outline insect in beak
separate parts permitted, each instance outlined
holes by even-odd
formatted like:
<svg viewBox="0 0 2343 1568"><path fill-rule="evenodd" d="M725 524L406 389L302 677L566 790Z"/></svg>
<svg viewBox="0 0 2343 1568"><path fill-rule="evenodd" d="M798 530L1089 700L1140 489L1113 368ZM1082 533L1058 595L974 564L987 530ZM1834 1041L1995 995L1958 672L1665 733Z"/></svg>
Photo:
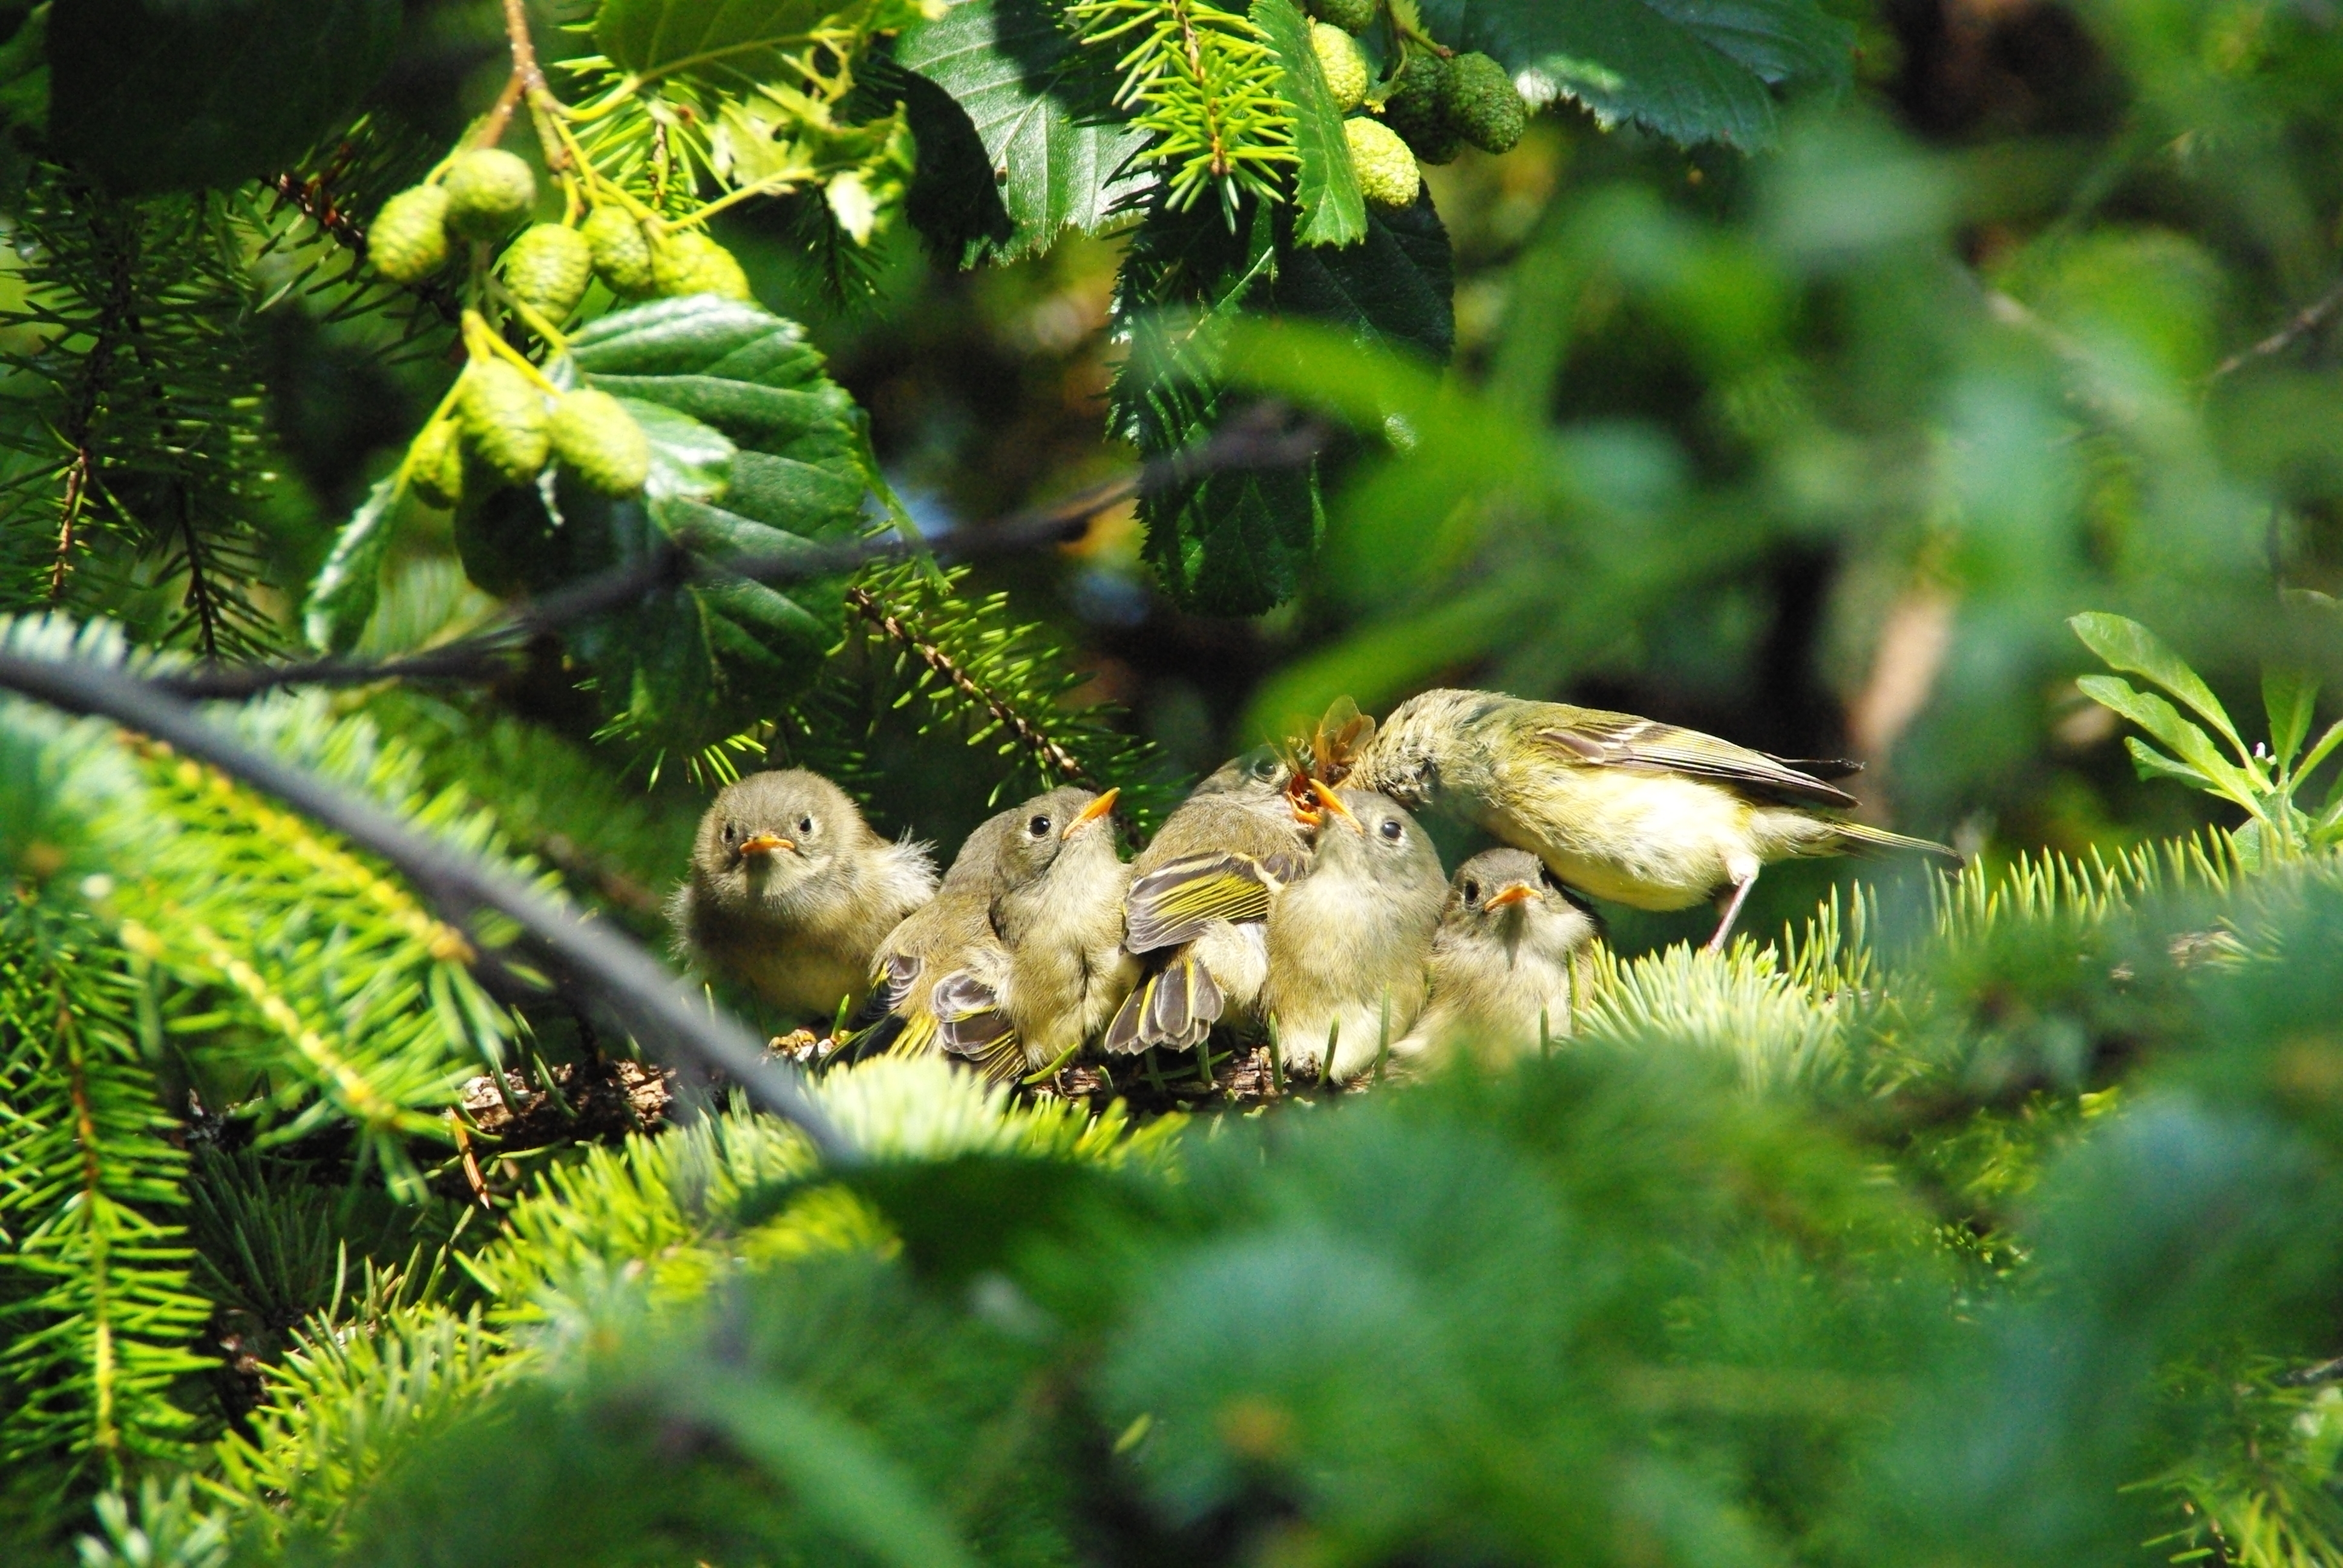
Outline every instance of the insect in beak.
<svg viewBox="0 0 2343 1568"><path fill-rule="evenodd" d="M1354 831L1363 834L1365 830L1363 826L1331 789L1314 779L1310 781L1310 789L1324 810L1333 813Z"/></svg>
<svg viewBox="0 0 2343 1568"><path fill-rule="evenodd" d="M1120 793L1119 787L1109 789L1098 796L1070 822L1061 833L1061 840L1070 839L1081 829L1111 812Z"/></svg>
<svg viewBox="0 0 2343 1568"><path fill-rule="evenodd" d="M1490 896L1484 906L1485 910L1492 910L1533 900L1538 897L1538 890L1526 883L1516 882L1507 885Z"/></svg>
<svg viewBox="0 0 2343 1568"><path fill-rule="evenodd" d="M764 857L779 850L794 850L798 848L794 841L770 833L759 833L744 839L738 849L743 858Z"/></svg>

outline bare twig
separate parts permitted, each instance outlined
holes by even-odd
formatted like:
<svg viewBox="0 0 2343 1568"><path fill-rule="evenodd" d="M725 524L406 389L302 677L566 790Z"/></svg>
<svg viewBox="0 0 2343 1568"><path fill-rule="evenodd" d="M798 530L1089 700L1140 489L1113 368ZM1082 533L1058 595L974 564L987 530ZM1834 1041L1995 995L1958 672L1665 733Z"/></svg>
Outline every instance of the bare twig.
<svg viewBox="0 0 2343 1568"><path fill-rule="evenodd" d="M2223 360L2207 377L2207 383L2220 380L2256 359L2278 354L2318 327L2343 304L2343 281L2339 281L2316 301L2302 308L2277 331Z"/></svg>
<svg viewBox="0 0 2343 1568"><path fill-rule="evenodd" d="M247 747L205 722L191 708L149 683L102 667L0 654L0 685L72 713L102 716L150 737L272 795L393 865L454 923L480 909L492 910L519 926L538 950L567 973L572 983L598 996L628 1030L650 1046L724 1072L765 1110L796 1125L833 1164L854 1161L856 1151L809 1095L795 1068L765 1060L759 1039L725 1012L693 1006L677 978L633 941L519 881L424 836L371 802L338 789L301 769Z"/></svg>
<svg viewBox="0 0 2343 1568"><path fill-rule="evenodd" d="M673 545L511 609L488 628L434 649L379 663L331 658L288 664L204 668L159 677L156 683L183 697L234 699L287 685L352 686L393 679L482 680L502 673L507 659L531 638L625 607L658 591L700 580L799 581L849 573L868 564L930 551L938 559L960 561L1028 552L1073 541L1094 516L1142 492L1154 492L1221 470L1298 467L1310 461L1324 445L1324 431L1314 426L1285 427L1283 408L1272 404L1242 412L1196 447L1150 462L1133 474L1093 487L1064 501L927 542L891 536L830 545L809 544L784 552L705 561Z"/></svg>

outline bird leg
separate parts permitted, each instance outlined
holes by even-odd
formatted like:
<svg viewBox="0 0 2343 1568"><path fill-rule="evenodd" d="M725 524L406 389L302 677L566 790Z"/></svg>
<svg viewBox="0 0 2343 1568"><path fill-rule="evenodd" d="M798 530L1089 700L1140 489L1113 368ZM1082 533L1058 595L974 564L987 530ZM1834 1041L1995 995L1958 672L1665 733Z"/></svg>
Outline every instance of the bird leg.
<svg viewBox="0 0 2343 1568"><path fill-rule="evenodd" d="M1705 945L1704 951L1721 952L1724 949L1749 892L1759 874L1759 869L1752 869L1746 876L1735 883L1733 892L1724 910L1718 926Z"/></svg>

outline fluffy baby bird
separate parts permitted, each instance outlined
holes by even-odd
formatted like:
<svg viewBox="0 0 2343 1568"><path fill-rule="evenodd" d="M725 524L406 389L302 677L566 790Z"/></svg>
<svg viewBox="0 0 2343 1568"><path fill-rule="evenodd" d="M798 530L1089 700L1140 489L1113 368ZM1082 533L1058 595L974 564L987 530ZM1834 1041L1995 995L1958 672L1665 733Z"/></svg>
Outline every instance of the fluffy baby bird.
<svg viewBox="0 0 2343 1568"><path fill-rule="evenodd" d="M1431 948L1447 886L1437 853L1408 813L1388 798L1371 791L1315 788L1326 812L1309 871L1285 890L1269 914L1266 931L1268 971L1257 1005L1273 1021L1285 1065L1343 1082L1371 1066L1387 1045L1406 1036L1424 1005Z"/></svg>
<svg viewBox="0 0 2343 1568"><path fill-rule="evenodd" d="M1557 882L1535 857L1522 849L1501 848L1483 851L1463 863L1453 879L1431 951L1428 1001L1409 1038L1393 1049L1397 1058L1462 1049L1493 1063L1520 1055L1572 1031L1575 1011L1584 1004L1591 944L1601 930L1597 918Z"/></svg>
<svg viewBox="0 0 2343 1568"><path fill-rule="evenodd" d="M1121 948L1121 907L1128 872L1115 853L1111 815L1116 795L1068 788L1043 794L987 819L964 842L933 901L907 919L880 942L853 1047L858 1056L886 1050L912 1054L936 1046L1002 1079L1067 1058L1110 1017L1136 974L1137 964Z"/></svg>
<svg viewBox="0 0 2343 1568"><path fill-rule="evenodd" d="M1851 764L1794 763L1690 730L1626 715L1479 691L1445 689L1424 692L1398 708L1357 757L1345 782L1379 790L1411 807L1433 806L1481 826L1499 839L1537 855L1563 882L1597 897L1651 910L1674 910L1730 893L1709 949L1721 950L1755 880L1769 861L1875 848L1916 850L1959 862L1947 847L1814 812L1816 807L1852 807L1855 799L1804 769L1851 770Z"/></svg>
<svg viewBox="0 0 2343 1568"><path fill-rule="evenodd" d="M1145 960L1145 972L1112 1020L1103 1042L1110 1052L1131 1055L1153 1046L1192 1050L1224 1019L1233 1026L1250 1021L1267 971L1266 919L1280 890L1306 869L1311 850L1305 827L1287 792L1292 771L1266 747L1234 759L1202 782L1170 817L1131 866L1125 949Z"/></svg>
<svg viewBox="0 0 2343 1568"><path fill-rule="evenodd" d="M872 954L890 930L932 896L938 883L927 846L885 839L868 826L852 799L834 783L810 771L791 769L752 773L721 790L699 823L689 878L669 899L668 911L679 955L749 989L779 1010L827 1025L864 994Z"/></svg>

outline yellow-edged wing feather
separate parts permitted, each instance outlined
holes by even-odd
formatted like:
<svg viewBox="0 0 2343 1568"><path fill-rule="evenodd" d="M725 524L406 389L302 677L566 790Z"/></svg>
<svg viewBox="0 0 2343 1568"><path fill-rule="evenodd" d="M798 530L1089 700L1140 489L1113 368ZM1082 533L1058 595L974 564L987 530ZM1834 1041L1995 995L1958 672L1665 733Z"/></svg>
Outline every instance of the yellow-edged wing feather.
<svg viewBox="0 0 2343 1568"><path fill-rule="evenodd" d="M1579 765L1674 772L1713 780L1763 795L1822 806L1853 807L1855 797L1777 759L1700 732L1625 714L1557 707L1554 721L1538 726L1535 738Z"/></svg>
<svg viewBox="0 0 2343 1568"><path fill-rule="evenodd" d="M1134 881L1128 895L1126 948L1137 955L1193 940L1216 920L1242 922L1266 920L1274 893L1304 869L1296 856L1255 857L1238 853L1212 852L1176 859Z"/></svg>

